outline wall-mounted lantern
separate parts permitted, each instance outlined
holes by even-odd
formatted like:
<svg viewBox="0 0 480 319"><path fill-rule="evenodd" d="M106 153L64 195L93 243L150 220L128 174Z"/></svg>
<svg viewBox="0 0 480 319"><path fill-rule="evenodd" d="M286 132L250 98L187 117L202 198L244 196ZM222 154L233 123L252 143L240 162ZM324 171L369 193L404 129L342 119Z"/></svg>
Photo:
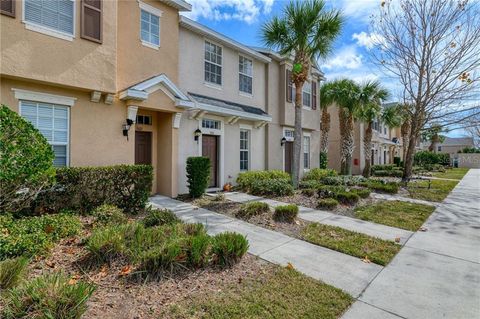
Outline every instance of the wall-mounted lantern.
<svg viewBox="0 0 480 319"><path fill-rule="evenodd" d="M138 107L136 106L128 106L127 110L127 114L126 123L124 123L122 127L123 135L127 137L127 142L128 140L128 132L133 124L135 123Z"/></svg>
<svg viewBox="0 0 480 319"><path fill-rule="evenodd" d="M201 130L198 127L194 132L194 139L198 144L199 138L202 134Z"/></svg>
<svg viewBox="0 0 480 319"><path fill-rule="evenodd" d="M282 148L285 144L287 140L284 136L281 140L281 146Z"/></svg>

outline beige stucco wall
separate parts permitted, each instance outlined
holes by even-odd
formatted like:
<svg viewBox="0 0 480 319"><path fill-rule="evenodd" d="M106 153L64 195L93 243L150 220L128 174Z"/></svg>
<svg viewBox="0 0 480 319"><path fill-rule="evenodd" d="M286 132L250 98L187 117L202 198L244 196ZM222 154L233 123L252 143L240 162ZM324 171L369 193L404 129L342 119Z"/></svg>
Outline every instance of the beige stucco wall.
<svg viewBox="0 0 480 319"><path fill-rule="evenodd" d="M454 145L448 146L440 144L439 143L436 147L441 146L441 151L436 150L434 151L438 153L449 154L455 154L467 147L473 147L470 145Z"/></svg>
<svg viewBox="0 0 480 319"><path fill-rule="evenodd" d="M61 39L26 29L25 25L22 21L23 7L24 1L16 1L16 19L1 15L0 19L1 45L0 74L13 77L24 78L78 88L108 92L115 92L116 64L116 53L117 21L116 17L117 1L103 1L103 43L99 44L80 38L80 1L75 1L76 8L75 13L75 38L71 41Z"/></svg>
<svg viewBox="0 0 480 319"><path fill-rule="evenodd" d="M480 154L476 153L461 153L457 154L451 155L452 161L453 164L453 158L456 158L458 161L458 167L461 168L480 168Z"/></svg>
<svg viewBox="0 0 480 319"><path fill-rule="evenodd" d="M251 56L241 54L253 61L253 73L252 96L239 91L239 52L227 46L216 43L213 39L206 38L183 27L180 27L180 39L179 43L180 51L180 61L179 68L180 86L183 91L206 95L207 96L256 107L265 110L265 64ZM204 78L204 47L205 39L222 47L222 86L216 86L212 84L205 83Z"/></svg>
<svg viewBox="0 0 480 319"><path fill-rule="evenodd" d="M134 160L134 135L131 130L129 142L122 134L122 126L126 117L126 106L117 100L111 105L91 102L89 93L77 90L63 88L12 79L1 78L0 102L9 106L13 110L18 112L19 101L15 99L12 88L28 90L43 93L47 93L76 98L74 106L70 107L70 166L98 166L118 164L132 164Z"/></svg>
<svg viewBox="0 0 480 319"><path fill-rule="evenodd" d="M179 19L177 10L159 1L151 0L144 0L143 2L154 7L159 9L163 12L160 18L160 47L158 50L142 45L140 37L140 9L138 1L131 1L118 1L118 15L120 23L118 25L118 71L117 86L119 91L151 77L163 73L167 75L174 83L178 84L178 39Z"/></svg>

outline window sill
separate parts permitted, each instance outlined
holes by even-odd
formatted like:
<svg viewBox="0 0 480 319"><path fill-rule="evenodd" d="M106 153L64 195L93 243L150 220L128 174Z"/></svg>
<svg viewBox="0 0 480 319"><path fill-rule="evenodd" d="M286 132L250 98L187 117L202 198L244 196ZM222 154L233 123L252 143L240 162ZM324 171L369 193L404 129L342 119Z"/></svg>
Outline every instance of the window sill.
<svg viewBox="0 0 480 319"><path fill-rule="evenodd" d="M141 40L142 45L149 48L157 50L159 50L160 46L161 45L157 45Z"/></svg>
<svg viewBox="0 0 480 319"><path fill-rule="evenodd" d="M50 36L69 41L73 41L74 37L75 36L71 35L61 32L57 31L53 29L38 25L39 24L32 23L27 21L23 21L24 24L26 29L32 31L44 34Z"/></svg>
<svg viewBox="0 0 480 319"><path fill-rule="evenodd" d="M307 110L311 111L312 109L313 108L303 105L302 108L303 110Z"/></svg>
<svg viewBox="0 0 480 319"><path fill-rule="evenodd" d="M205 80L204 85L210 88L216 89L218 90L222 90L222 86L221 85L213 84L215 83L206 82Z"/></svg>
<svg viewBox="0 0 480 319"><path fill-rule="evenodd" d="M253 94L252 93L242 92L244 91L239 91L239 95L244 97L253 98Z"/></svg>

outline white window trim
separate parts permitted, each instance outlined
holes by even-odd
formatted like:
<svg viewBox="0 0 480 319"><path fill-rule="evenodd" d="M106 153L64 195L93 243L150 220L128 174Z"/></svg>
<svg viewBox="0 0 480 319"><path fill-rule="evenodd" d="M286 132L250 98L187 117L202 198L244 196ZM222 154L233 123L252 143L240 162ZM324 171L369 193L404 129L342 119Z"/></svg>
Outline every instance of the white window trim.
<svg viewBox="0 0 480 319"><path fill-rule="evenodd" d="M247 149L241 149L240 147L239 152L241 153L242 151L247 152L247 169L241 169L239 166L239 169L241 172L248 171L251 169L251 157L250 159L251 153L251 144L252 136L251 138L252 131L251 129L245 128L240 127L240 128L239 132L244 131L248 132L247 133Z"/></svg>
<svg viewBox="0 0 480 319"><path fill-rule="evenodd" d="M67 142L65 143L52 142L52 143L48 142L49 145L54 146L58 145L59 146L66 146L66 151L65 166L68 167L70 166L70 120L71 122L70 113L70 105L65 105L63 106L67 106ZM22 113L22 103L20 102L24 99L18 101L19 111L20 116ZM41 102L55 104L59 104L57 103L52 102L37 100L31 100L29 101L37 102Z"/></svg>
<svg viewBox="0 0 480 319"><path fill-rule="evenodd" d="M253 97L253 90L254 86L253 82L254 78L254 60L251 58L241 54L239 54L238 73L240 79L240 75L243 75L251 78L252 80L252 91L251 93L245 92L240 90L240 84L238 90L239 91L239 95L251 98ZM240 70L240 57L250 60L252 63L252 74L250 75L243 73Z"/></svg>
<svg viewBox="0 0 480 319"><path fill-rule="evenodd" d="M41 102L55 104L64 105L72 107L77 99L72 97L57 95L26 90L14 88L11 89L14 91L14 95L17 100L28 100L37 102Z"/></svg>
<svg viewBox="0 0 480 319"><path fill-rule="evenodd" d="M152 49L159 50L161 43L161 19L163 12L163 11L139 0L137 0L139 4L140 10L140 28L139 32L140 40L142 45ZM141 30L142 32L141 25L141 10L143 10L158 17L159 19L159 44L157 45L144 40L141 37Z"/></svg>
<svg viewBox="0 0 480 319"><path fill-rule="evenodd" d="M203 75L204 81L204 85L210 88L221 90L223 89L224 79L224 69L223 65L224 59L224 49L223 45L220 44L207 38L204 38L204 44L202 53L203 55L203 62L204 60L203 67L204 74ZM221 48L222 50L222 56L221 54L222 60L222 64L217 64L212 62L205 59L205 42L208 42L217 46ZM219 85L215 83L209 82L205 80L205 62L207 62L221 67L221 84Z"/></svg>
<svg viewBox="0 0 480 319"><path fill-rule="evenodd" d="M309 167L307 168L304 167L304 162L303 165L302 164L304 172L305 171L309 171L311 168L311 134L309 133L303 133L302 142L302 154L303 158L305 155L305 151L304 147L305 139L303 138L307 137L309 139L309 143L308 156L309 156L308 161ZM304 160L305 162L305 159Z"/></svg>
<svg viewBox="0 0 480 319"><path fill-rule="evenodd" d="M26 21L25 16L25 1L22 1L22 23L24 23L26 29L32 31L44 34L50 36L69 41L73 41L75 37L76 31L76 17L77 5L74 0L69 0L74 3L73 8L73 33L71 34L53 29L30 21Z"/></svg>

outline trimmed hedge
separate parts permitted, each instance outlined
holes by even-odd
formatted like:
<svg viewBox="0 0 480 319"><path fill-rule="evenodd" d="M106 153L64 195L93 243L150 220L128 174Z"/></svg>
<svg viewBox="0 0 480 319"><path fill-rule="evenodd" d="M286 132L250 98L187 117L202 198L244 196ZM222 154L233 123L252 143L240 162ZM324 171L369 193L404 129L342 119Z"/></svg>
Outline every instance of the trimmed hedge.
<svg viewBox="0 0 480 319"><path fill-rule="evenodd" d="M271 170L267 171L253 171L243 172L239 174L236 181L238 185L242 190L246 191L250 191L252 184L256 181L282 180L291 181L291 177L288 173L278 170Z"/></svg>
<svg viewBox="0 0 480 319"><path fill-rule="evenodd" d="M266 180L257 180L252 183L250 187L250 193L254 195L263 196L288 196L294 194L294 189L291 184L290 180L284 179L268 179Z"/></svg>
<svg viewBox="0 0 480 319"><path fill-rule="evenodd" d="M394 169L396 170L377 170L371 173L375 176L380 177L402 177L403 175L403 171L398 169Z"/></svg>
<svg viewBox="0 0 480 319"><path fill-rule="evenodd" d="M414 156L414 165L424 166L428 164L434 164L449 165L450 163L450 155L448 154L439 153L435 153L428 151L418 151Z"/></svg>
<svg viewBox="0 0 480 319"><path fill-rule="evenodd" d="M293 223L295 220L298 214L299 210L298 206L294 204L290 204L288 205L283 205L275 207L275 211L273 217L275 220L283 222Z"/></svg>
<svg viewBox="0 0 480 319"><path fill-rule="evenodd" d="M194 198L197 198L202 196L207 188L210 177L210 169L211 165L210 163L210 159L206 157L188 157L186 163L187 181L187 185L189 189L189 195Z"/></svg>
<svg viewBox="0 0 480 319"><path fill-rule="evenodd" d="M122 209L124 212L134 214L144 209L151 191L153 178L153 168L149 165L115 165L117 166L94 167L67 167L57 169L56 174L57 183L51 188L41 194L35 204L36 208L48 212L55 212L65 209L69 209L87 213L99 206L106 204L114 205Z"/></svg>
<svg viewBox="0 0 480 319"><path fill-rule="evenodd" d="M310 170L303 176L303 181L311 180L320 181L323 177L332 176L336 176L338 175L336 171L332 169L326 169L314 168Z"/></svg>

